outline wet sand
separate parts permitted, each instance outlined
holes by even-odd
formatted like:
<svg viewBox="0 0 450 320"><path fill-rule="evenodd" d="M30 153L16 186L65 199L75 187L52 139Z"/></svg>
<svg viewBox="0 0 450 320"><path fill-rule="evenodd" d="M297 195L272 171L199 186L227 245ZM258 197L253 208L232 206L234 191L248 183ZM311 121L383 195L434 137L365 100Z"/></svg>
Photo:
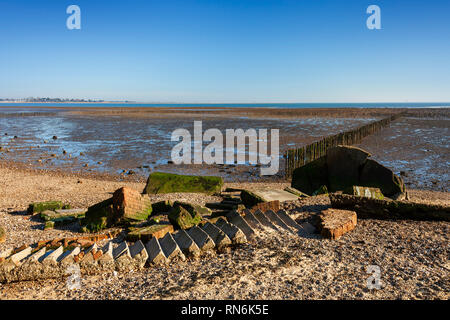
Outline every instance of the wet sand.
<svg viewBox="0 0 450 320"><path fill-rule="evenodd" d="M280 158L280 171L276 176L260 177L260 167L252 165L169 165L171 148L178 142L170 142L170 133L177 128L185 128L192 132L194 120L203 120L203 130L210 128L228 129L280 128L280 155L288 149L302 146L329 135L353 128L398 112L406 111L407 115L392 124L392 126L373 136L366 138L360 146L369 150L375 158L399 174L403 170L405 180L411 188L448 191L448 183L436 177L448 174L449 153L448 136L450 113L449 108L439 109L360 109L356 108L338 109L212 108L107 108L51 108L14 106L10 108L0 108L0 162L5 166L58 171L81 174L88 176L98 175L119 181L144 181L151 171L222 176L227 182L264 181L284 181L284 159ZM18 116L25 110L30 116ZM55 134L59 139L53 140Z"/></svg>

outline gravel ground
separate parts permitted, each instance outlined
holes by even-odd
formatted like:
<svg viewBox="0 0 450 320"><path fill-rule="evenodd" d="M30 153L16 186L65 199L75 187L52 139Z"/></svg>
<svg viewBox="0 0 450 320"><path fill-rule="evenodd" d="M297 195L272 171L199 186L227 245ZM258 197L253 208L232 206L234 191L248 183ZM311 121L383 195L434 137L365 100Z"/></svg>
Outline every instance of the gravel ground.
<svg viewBox="0 0 450 320"><path fill-rule="evenodd" d="M82 290L72 291L67 290L65 279L15 283L0 286L0 299L446 299L450 299L449 222L385 221L367 219L359 221L355 229L337 241L323 240L318 234L307 238L296 235L271 231L261 232L257 242L243 245L229 252L204 258L200 260L192 260L161 267L152 267L138 272L82 276ZM0 202L0 225L4 226L8 234L6 243L0 244L0 250L58 236L67 236L73 234L70 230L42 230L42 223L27 219L23 212L31 201L58 199L69 202L75 207L85 207L109 197L114 190L124 185L141 190L145 184L137 182L119 182L66 175L0 168L2 179ZM283 205L300 222L313 220L314 213L329 206L329 199L323 195ZM429 202L450 203L449 193L413 190L409 192L412 199ZM367 280L371 275L366 272L369 265L378 265L381 270L381 289L367 289ZM188 194L154 196L155 200L171 198L183 199L199 203L215 201L216 197ZM258 187L262 184L228 184L227 186ZM281 187L287 184L271 184Z"/></svg>

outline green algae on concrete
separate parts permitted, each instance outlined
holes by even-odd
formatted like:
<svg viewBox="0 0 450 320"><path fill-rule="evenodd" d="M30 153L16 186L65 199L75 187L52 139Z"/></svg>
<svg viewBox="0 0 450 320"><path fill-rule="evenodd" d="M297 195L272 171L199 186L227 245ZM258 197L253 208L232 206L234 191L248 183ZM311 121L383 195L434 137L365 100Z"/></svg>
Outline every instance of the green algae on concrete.
<svg viewBox="0 0 450 320"><path fill-rule="evenodd" d="M84 219L82 219L81 223L84 227L81 231L88 232L97 232L103 229L113 225L115 221L113 210L113 203L112 198L110 198L94 205L88 208Z"/></svg>
<svg viewBox="0 0 450 320"><path fill-rule="evenodd" d="M450 221L450 206L433 204L418 203L407 201L403 201L391 200L386 198L383 200L357 196L342 194L329 194L332 208L350 210L357 212L358 218L383 219L400 219L423 220Z"/></svg>
<svg viewBox="0 0 450 320"><path fill-rule="evenodd" d="M161 213L167 213L171 211L173 207L174 202L169 200L166 200L162 201L156 202L152 204L152 213L153 215Z"/></svg>
<svg viewBox="0 0 450 320"><path fill-rule="evenodd" d="M241 199L243 204L248 208L250 208L254 206L259 203L266 202L267 202L267 200L253 192L249 190L242 190L241 193Z"/></svg>
<svg viewBox="0 0 450 320"><path fill-rule="evenodd" d="M144 242L150 241L152 237L161 238L168 232L173 232L173 226L169 224L155 224L153 225L134 229L127 234L126 239L128 241L134 242L140 240Z"/></svg>
<svg viewBox="0 0 450 320"><path fill-rule="evenodd" d="M69 205L65 205L60 201L47 201L45 202L39 202L31 203L28 208L27 211L28 214L35 214L40 213L47 210L52 210L52 211L69 207Z"/></svg>
<svg viewBox="0 0 450 320"><path fill-rule="evenodd" d="M187 229L197 225L202 221L202 216L196 212L192 215L189 211L185 209L181 206L177 206L169 213L168 217L171 223L176 227L182 229Z"/></svg>
<svg viewBox="0 0 450 320"><path fill-rule="evenodd" d="M354 186L344 191L345 194L360 196L377 199L383 200L384 196L379 188L375 188L360 186Z"/></svg>
<svg viewBox="0 0 450 320"><path fill-rule="evenodd" d="M223 185L223 180L221 177L211 176L196 176L182 175L159 172L153 172L149 176L143 193L150 194L175 193L177 192L186 193L194 193L219 194Z"/></svg>
<svg viewBox="0 0 450 320"><path fill-rule="evenodd" d="M200 215L201 216L207 215L211 215L212 211L212 210L206 207L198 205L185 202L177 201L175 201L173 205L173 207L181 206L182 207L188 211L192 216Z"/></svg>

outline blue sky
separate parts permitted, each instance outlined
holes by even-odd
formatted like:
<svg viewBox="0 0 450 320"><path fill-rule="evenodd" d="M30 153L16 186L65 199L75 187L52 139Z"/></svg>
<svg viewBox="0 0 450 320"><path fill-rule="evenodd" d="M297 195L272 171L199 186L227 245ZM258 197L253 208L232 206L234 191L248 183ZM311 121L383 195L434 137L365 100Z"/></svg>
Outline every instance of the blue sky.
<svg viewBox="0 0 450 320"><path fill-rule="evenodd" d="M0 98L47 97L90 98L112 100L131 100L143 102L405 102L450 102L450 1L413 1L392 0L386 1L341 0L279 1L254 0L250 1L200 1L182 0L138 1L50 0L44 1L0 0ZM376 3L381 9L382 30L369 30L366 26L366 7ZM67 30L66 25L66 9L71 3L81 7L81 30Z"/></svg>

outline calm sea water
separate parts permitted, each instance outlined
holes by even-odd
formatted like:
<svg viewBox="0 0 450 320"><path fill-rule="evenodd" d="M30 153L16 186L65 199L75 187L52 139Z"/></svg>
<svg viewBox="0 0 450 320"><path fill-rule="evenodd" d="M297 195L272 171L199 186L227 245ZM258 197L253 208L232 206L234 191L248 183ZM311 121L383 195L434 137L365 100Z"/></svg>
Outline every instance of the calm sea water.
<svg viewBox="0 0 450 320"><path fill-rule="evenodd" d="M20 106L35 107L64 107L122 107L120 108L129 107L197 107L202 107L206 108L217 107L240 108L238 107L252 108L250 107L259 108L450 108L450 102L420 103L229 103L231 104L223 103L218 104L212 103L191 103L187 104L171 103L12 103L0 102L0 107L5 106L17 106L20 110ZM5 110L0 110L0 112L5 112Z"/></svg>

